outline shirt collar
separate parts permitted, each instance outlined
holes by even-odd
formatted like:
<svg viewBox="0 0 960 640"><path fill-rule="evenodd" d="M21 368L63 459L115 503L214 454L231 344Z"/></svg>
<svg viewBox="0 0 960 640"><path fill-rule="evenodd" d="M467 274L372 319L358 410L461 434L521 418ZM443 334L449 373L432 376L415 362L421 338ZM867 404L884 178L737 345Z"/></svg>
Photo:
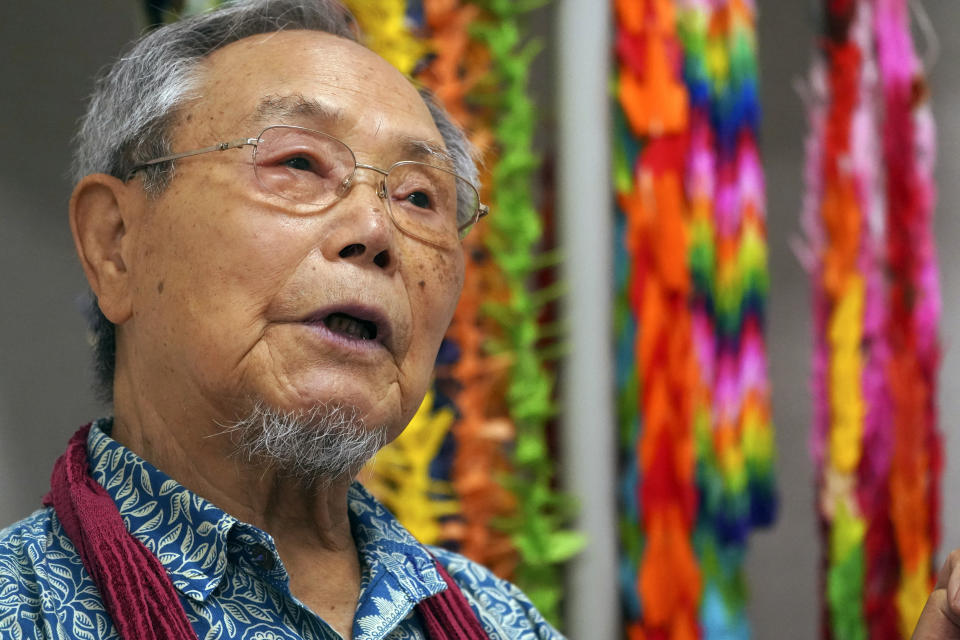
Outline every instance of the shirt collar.
<svg viewBox="0 0 960 640"><path fill-rule="evenodd" d="M355 482L350 489L348 495L352 533L364 566L363 591L375 590L380 580L386 580L406 592L413 604L445 590L447 585L437 571L435 559L426 547L414 538L386 508L370 494L366 488Z"/></svg>
<svg viewBox="0 0 960 640"><path fill-rule="evenodd" d="M215 591L223 579L228 560L228 542L247 533L254 534L272 552L272 537L253 526L243 523L185 487L110 437L112 418L94 422L88 437L87 449L92 478L105 489L116 504L128 530L161 561L176 588L187 597L202 601ZM363 567L363 592L368 593L387 587L404 592L412 605L448 588L439 574L432 554L407 531L392 514L359 483L353 483L348 492L349 516L353 535Z"/></svg>
<svg viewBox="0 0 960 640"><path fill-rule="evenodd" d="M107 435L112 427L112 419L103 419L94 423L88 436L87 449L92 478L104 488L116 504L128 531L157 557L168 573L174 586L187 597L201 601L207 598L221 582L227 562L227 542L230 531L237 520L208 501L191 492L164 473Z"/></svg>

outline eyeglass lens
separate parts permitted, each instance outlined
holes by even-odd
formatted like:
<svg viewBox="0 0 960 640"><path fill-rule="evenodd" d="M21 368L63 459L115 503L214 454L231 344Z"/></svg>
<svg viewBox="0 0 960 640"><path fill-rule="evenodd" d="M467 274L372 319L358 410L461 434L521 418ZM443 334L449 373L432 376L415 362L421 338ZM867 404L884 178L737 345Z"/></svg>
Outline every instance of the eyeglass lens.
<svg viewBox="0 0 960 640"><path fill-rule="evenodd" d="M272 126L263 131L254 150L254 169L258 180L267 191L294 202L326 207L345 194L350 187L356 167L354 154L343 142L320 132L294 126ZM396 225L405 231L428 241L444 244L458 241L464 227L473 221L479 204L476 190L467 182L452 172L419 162L407 161L393 165L384 179L387 207Z"/></svg>

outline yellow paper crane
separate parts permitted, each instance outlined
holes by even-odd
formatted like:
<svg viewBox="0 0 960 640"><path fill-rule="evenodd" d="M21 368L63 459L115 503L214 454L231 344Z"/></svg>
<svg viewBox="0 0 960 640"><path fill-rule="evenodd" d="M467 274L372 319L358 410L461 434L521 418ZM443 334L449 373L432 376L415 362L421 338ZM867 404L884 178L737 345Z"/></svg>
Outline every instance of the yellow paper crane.
<svg viewBox="0 0 960 640"><path fill-rule="evenodd" d="M459 505L450 482L430 478L430 462L435 458L455 418L453 412L445 407L434 411L432 390L425 398L418 411L401 435L389 446L381 450L367 468L369 474L363 482L397 517L418 540L427 544L437 544L441 534L440 518L455 515L459 512Z"/></svg>

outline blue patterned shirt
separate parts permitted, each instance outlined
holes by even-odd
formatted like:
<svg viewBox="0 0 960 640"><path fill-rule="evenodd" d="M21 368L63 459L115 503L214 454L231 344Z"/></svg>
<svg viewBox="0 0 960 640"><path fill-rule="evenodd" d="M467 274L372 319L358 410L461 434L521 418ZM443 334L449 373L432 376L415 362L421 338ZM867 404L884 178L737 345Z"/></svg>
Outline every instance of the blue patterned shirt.
<svg viewBox="0 0 960 640"><path fill-rule="evenodd" d="M165 567L199 640L251 640L333 639L341 637L328 624L298 601L289 590L289 578L269 534L235 518L190 491L106 435L112 423L102 420L91 429L87 447L93 478L105 488L118 507L128 530L150 550ZM446 588L429 553L433 553L461 588L491 639L562 639L518 589L458 554L422 546L363 487L354 483L349 492L350 523L362 566L361 590L354 619L353 636L356 640L427 638L413 606ZM52 509L46 508L0 532L0 639L114 639L119 637L91 578Z"/></svg>

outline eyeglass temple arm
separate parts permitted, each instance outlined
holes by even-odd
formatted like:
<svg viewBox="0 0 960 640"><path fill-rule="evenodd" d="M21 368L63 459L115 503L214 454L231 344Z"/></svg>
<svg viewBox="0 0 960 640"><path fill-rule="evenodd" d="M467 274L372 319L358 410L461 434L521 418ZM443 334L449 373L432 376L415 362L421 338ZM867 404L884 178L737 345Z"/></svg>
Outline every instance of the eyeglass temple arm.
<svg viewBox="0 0 960 640"><path fill-rule="evenodd" d="M258 142L258 138L244 138L231 141L225 141L208 147L169 155L154 159L137 165L129 172L128 176L132 177L133 174L149 166L165 162L210 152L217 151L224 151L229 149L238 148L249 145L256 145Z"/></svg>
<svg viewBox="0 0 960 640"><path fill-rule="evenodd" d="M489 214L489 206L484 204L480 204L476 212L469 221L465 223L458 228L459 232L463 233L475 224L481 219Z"/></svg>

